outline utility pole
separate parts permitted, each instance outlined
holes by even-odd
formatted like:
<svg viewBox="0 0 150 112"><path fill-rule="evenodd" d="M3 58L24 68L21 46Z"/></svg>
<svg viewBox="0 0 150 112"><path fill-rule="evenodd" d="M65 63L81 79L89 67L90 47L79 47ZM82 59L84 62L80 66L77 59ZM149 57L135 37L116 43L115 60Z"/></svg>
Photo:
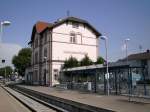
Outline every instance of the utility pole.
<svg viewBox="0 0 150 112"><path fill-rule="evenodd" d="M131 98L131 91L132 87L131 89L132 82L131 84L132 76L131 71L129 70L132 70L128 68L128 74L129 86L128 85L129 93L129 101L131 100L130 96ZM128 37L126 40L125 38L125 42L126 52L126 60L127 66L129 64L128 61L128 44L127 44L129 40L130 42L130 39Z"/></svg>
<svg viewBox="0 0 150 112"><path fill-rule="evenodd" d="M5 84L6 82L6 65L5 68L5 74L4 72L5 78ZM2 61L3 65L5 62L5 60L3 58Z"/></svg>
<svg viewBox="0 0 150 112"><path fill-rule="evenodd" d="M105 41L105 45L106 55L106 72L107 86L107 94L109 97L110 92L109 88L110 90L109 78L109 74L108 61L108 37L104 36L101 36L100 38Z"/></svg>
<svg viewBox="0 0 150 112"><path fill-rule="evenodd" d="M140 54L142 51L142 45L139 45Z"/></svg>

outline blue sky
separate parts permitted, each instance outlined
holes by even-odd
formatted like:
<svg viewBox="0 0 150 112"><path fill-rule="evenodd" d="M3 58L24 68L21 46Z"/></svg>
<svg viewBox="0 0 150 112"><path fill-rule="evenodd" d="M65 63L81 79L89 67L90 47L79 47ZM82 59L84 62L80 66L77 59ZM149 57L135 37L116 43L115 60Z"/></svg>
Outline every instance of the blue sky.
<svg viewBox="0 0 150 112"><path fill-rule="evenodd" d="M142 45L143 51L150 48L150 0L0 0L0 21L9 20L13 23L8 27L4 29L3 42L8 43L15 43L20 45L23 47L28 47L27 43L29 42L33 25L39 20L49 22L53 22L57 19L66 17L67 10L69 10L71 16L79 17L88 21L100 32L104 35L109 37L108 43L109 41L109 60L112 61L116 60L125 56L125 51L121 51L121 47L125 38L130 38L129 45L129 53L139 52L139 45ZM101 56L105 56L104 42L101 40L99 50Z"/></svg>

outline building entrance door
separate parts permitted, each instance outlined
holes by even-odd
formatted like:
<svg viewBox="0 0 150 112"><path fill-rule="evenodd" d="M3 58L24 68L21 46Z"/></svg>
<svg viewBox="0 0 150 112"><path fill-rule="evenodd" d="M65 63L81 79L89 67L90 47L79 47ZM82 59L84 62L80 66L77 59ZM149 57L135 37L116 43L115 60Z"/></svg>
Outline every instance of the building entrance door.
<svg viewBox="0 0 150 112"><path fill-rule="evenodd" d="M46 68L44 71L44 78L43 76L44 85L46 85Z"/></svg>

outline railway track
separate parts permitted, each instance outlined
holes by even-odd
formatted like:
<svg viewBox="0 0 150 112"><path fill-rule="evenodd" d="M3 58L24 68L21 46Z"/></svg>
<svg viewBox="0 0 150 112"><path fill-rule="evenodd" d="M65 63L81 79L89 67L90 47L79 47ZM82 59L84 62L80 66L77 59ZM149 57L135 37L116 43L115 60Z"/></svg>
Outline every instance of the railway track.
<svg viewBox="0 0 150 112"><path fill-rule="evenodd" d="M41 100L30 95L18 90L19 89L12 89L7 87L3 87L3 89L7 91L8 93L14 97L25 106L30 110L33 112L69 112L61 108L50 104Z"/></svg>
<svg viewBox="0 0 150 112"><path fill-rule="evenodd" d="M24 95L42 104L43 105L44 105L58 112L114 112L114 111L102 108L96 107L90 105L84 104L77 102L69 100L54 96L43 93L29 89L18 86L10 86L10 88L11 88L19 93Z"/></svg>

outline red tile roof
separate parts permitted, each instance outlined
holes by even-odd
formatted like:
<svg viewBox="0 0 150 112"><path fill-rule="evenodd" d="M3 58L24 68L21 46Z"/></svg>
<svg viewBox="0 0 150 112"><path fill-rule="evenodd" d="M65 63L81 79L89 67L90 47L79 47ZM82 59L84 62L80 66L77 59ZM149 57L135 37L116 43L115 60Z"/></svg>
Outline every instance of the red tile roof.
<svg viewBox="0 0 150 112"><path fill-rule="evenodd" d="M40 21L35 24L36 30L39 34L40 33L46 29L50 24L51 23L42 22Z"/></svg>

